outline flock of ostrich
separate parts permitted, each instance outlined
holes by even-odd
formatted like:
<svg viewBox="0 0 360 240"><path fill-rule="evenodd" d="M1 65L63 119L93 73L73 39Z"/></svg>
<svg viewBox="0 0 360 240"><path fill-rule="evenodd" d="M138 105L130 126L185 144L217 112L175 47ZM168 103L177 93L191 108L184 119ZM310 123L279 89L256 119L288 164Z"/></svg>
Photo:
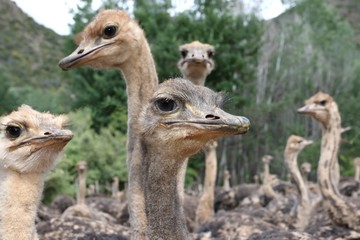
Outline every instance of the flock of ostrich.
<svg viewBox="0 0 360 240"><path fill-rule="evenodd" d="M224 172L224 183L222 187L215 186L217 170L216 147L218 138L247 133L250 128L250 122L246 117L233 115L221 109L224 96L204 86L207 77L214 68L214 46L196 41L179 46L181 58L177 65L184 78L168 79L159 85L154 60L143 30L128 14L120 10L109 9L101 11L77 37L77 49L58 63L63 70L86 66L101 68L119 68L126 82L128 101L128 130L127 155L128 185L126 193L118 191L118 180L114 178L113 196L86 195L86 162L80 161L76 166L78 173L78 190L76 201L66 196L58 196L49 207L40 203L46 175L56 164L67 144L71 141L73 134L67 127L67 116L38 112L25 104L0 119L0 240L53 240L80 239L84 240L149 239L177 240L190 239L204 240L209 239L249 239L253 240L264 239L360 239L360 211L359 198L360 158L354 158L356 173L354 178L342 179L339 173L338 154L341 141L341 118L336 102L329 94L319 92L306 100L304 106L296 110L300 114L309 115L322 125L321 152L317 172L317 182L308 181L308 174L312 171L310 163L303 163L299 169L297 158L301 151L313 141L294 135L289 136L284 152L284 161L288 168L290 176L288 180L282 180L270 173L271 155L263 156L263 173L255 178L255 183L230 186L228 172ZM184 186L185 174L189 158L200 150L205 153L205 176L202 190L197 192L186 190Z"/></svg>

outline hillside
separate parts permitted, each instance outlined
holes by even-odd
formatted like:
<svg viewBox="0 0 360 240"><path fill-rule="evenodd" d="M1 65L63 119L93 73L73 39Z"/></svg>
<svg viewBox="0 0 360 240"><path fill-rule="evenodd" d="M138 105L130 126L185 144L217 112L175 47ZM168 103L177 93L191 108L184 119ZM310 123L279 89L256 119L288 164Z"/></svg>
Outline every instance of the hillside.
<svg viewBox="0 0 360 240"><path fill-rule="evenodd" d="M33 87L49 88L59 86L61 79L61 71L57 64L60 58L64 55L61 50L64 41L63 37L58 35L53 31L38 24L34 20L28 16L13 2L9 0L0 0L0 37L1 41L0 48L0 64L1 78L9 82L11 86L16 86L20 87L25 85Z"/></svg>
<svg viewBox="0 0 360 240"><path fill-rule="evenodd" d="M355 32L355 38L357 42L358 47L360 47L360 2L357 0L329 0L332 5L338 13L342 16L344 20L348 21L349 23L353 28Z"/></svg>

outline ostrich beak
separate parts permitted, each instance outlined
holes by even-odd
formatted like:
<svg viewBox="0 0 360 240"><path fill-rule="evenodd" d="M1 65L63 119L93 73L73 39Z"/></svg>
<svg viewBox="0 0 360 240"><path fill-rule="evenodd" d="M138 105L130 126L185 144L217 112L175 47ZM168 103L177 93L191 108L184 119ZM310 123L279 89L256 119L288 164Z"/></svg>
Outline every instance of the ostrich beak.
<svg viewBox="0 0 360 240"><path fill-rule="evenodd" d="M105 47L114 43L113 40L112 42L108 42L101 44L97 45L91 44L84 45L86 44L80 44L80 46L72 53L66 57L59 61L59 67L63 69L64 70L70 70L70 69L78 67L92 60L90 57L91 56Z"/></svg>
<svg viewBox="0 0 360 240"><path fill-rule="evenodd" d="M22 141L18 144L14 146L13 146L11 150L15 150L15 149L27 146L31 146L31 152L35 152L41 149L42 148L50 146L56 146L60 148L60 149L64 148L67 143L72 139L73 135L73 133L69 130L64 130L54 129L56 130L49 131L45 131L43 135L29 138L27 138Z"/></svg>
<svg viewBox="0 0 360 240"><path fill-rule="evenodd" d="M311 140L305 140L301 143L305 146L307 146L313 144L313 141Z"/></svg>
<svg viewBox="0 0 360 240"><path fill-rule="evenodd" d="M187 127L193 130L191 135L206 135L220 137L231 135L235 135L244 134L249 131L250 127L250 121L245 117L232 115L221 110L217 110L217 114L208 114L201 118L199 117L193 117L188 120L166 120L161 124L167 127Z"/></svg>

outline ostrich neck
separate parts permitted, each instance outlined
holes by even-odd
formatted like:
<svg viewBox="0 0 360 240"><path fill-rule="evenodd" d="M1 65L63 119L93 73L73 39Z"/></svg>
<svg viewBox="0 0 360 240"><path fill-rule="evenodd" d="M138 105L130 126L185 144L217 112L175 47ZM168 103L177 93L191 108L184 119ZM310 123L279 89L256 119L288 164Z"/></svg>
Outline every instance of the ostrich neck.
<svg viewBox="0 0 360 240"><path fill-rule="evenodd" d="M264 180L267 180L268 179L270 175L269 164L268 163L264 163L264 177L263 175Z"/></svg>
<svg viewBox="0 0 360 240"><path fill-rule="evenodd" d="M299 170L297 163L297 159L298 153L291 153L285 155L285 160L287 163L289 167L290 172L292 176L296 186L301 196L301 204L307 205L309 202L309 195L304 181Z"/></svg>
<svg viewBox="0 0 360 240"><path fill-rule="evenodd" d="M332 196L340 196L337 186L334 179L334 166L337 162L339 147L341 136L341 120L338 112L334 111L331 115L327 126L323 125L323 134L321 142L321 152L318 169L319 184L324 198L329 198Z"/></svg>
<svg viewBox="0 0 360 240"><path fill-rule="evenodd" d="M207 75L203 73L201 74L195 74L187 76L185 76L183 77L191 81L193 84L198 85L204 86L205 84L205 83L207 76Z"/></svg>
<svg viewBox="0 0 360 240"><path fill-rule="evenodd" d="M336 106L330 114L328 125L323 125L323 134L321 144L321 152L318 169L318 180L321 192L327 209L330 214L331 219L338 225L347 227L352 229L359 230L360 228L360 214L357 210L357 208L351 201L347 201L340 195L335 178L336 178L336 173L334 169L338 160L337 159L341 137L341 119Z"/></svg>
<svg viewBox="0 0 360 240"><path fill-rule="evenodd" d="M78 187L77 200L77 204L87 204L85 203L86 191L86 172L82 171L79 172Z"/></svg>
<svg viewBox="0 0 360 240"><path fill-rule="evenodd" d="M355 179L356 181L360 181L360 165L356 165L355 170Z"/></svg>
<svg viewBox="0 0 360 240"><path fill-rule="evenodd" d="M143 106L150 98L158 84L158 79L154 61L147 41L145 38L142 45L137 53L131 55L131 57L123 64L120 67L125 79L127 86L127 91L128 99L127 103L128 107L128 141L127 145L128 183L128 192L129 206L130 222L132 230L132 239L144 239L147 223L145 213L145 202L143 190L139 184L142 180L141 169L141 160L140 156L142 151L140 142L138 118Z"/></svg>
<svg viewBox="0 0 360 240"><path fill-rule="evenodd" d="M294 181L297 188L300 194L300 205L298 206L297 213L297 217L296 228L299 230L303 231L306 226L307 223L310 216L310 201L309 194L304 181L301 176L297 163L297 159L298 153L285 153L285 161L287 162L289 169Z"/></svg>
<svg viewBox="0 0 360 240"><path fill-rule="evenodd" d="M177 239L181 240L189 238L182 204L181 196L178 191L178 181L185 159L181 157L181 154L171 154L173 157L169 157L166 151L152 151L157 147L146 147L145 144L143 148L144 150L142 157L142 175L143 177L141 185L144 190L145 204L145 208L147 223L147 234L150 239Z"/></svg>
<svg viewBox="0 0 360 240"><path fill-rule="evenodd" d="M216 147L210 146L214 143L210 141L204 149L205 155L205 168L204 189L201 195L196 212L196 220L197 224L200 224L210 220L214 213L214 204L215 184L216 180L217 166Z"/></svg>
<svg viewBox="0 0 360 240"><path fill-rule="evenodd" d="M128 118L129 124L138 119L138 116L141 111L144 104L148 102L158 84L158 79L157 75L154 61L151 52L150 48L146 40L144 40L142 45L137 52L131 55L127 61L120 66L125 79L127 85L128 105Z"/></svg>
<svg viewBox="0 0 360 240"><path fill-rule="evenodd" d="M43 189L44 178L43 174L21 174L8 169L1 169L0 182L0 240L26 239L33 240L38 239L35 227L35 221L36 213Z"/></svg>

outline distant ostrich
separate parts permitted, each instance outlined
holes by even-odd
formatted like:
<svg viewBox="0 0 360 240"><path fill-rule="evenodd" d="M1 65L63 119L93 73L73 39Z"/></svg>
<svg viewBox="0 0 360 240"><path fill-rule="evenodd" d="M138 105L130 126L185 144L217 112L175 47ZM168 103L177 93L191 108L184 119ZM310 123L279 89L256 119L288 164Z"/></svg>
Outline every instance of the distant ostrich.
<svg viewBox="0 0 360 240"><path fill-rule="evenodd" d="M301 175L303 180L306 185L308 184L309 176L309 175L311 171L311 164L309 162L305 162L301 164L300 169Z"/></svg>
<svg viewBox="0 0 360 240"><path fill-rule="evenodd" d="M312 210L308 189L302 177L298 167L297 158L298 154L307 146L313 143L313 141L305 139L299 136L291 135L288 139L287 144L285 148L284 155L284 159L288 166L290 172L300 195L300 202L297 208L296 221L295 225L298 230L303 231L309 222L310 214Z"/></svg>
<svg viewBox="0 0 360 240"><path fill-rule="evenodd" d="M5 240L26 239L33 240L38 239L37 233L35 227L35 219L37 210L41 197L46 174L53 168L57 161L61 156L65 146L72 138L73 134L70 130L65 129L67 118L63 115L53 115L49 113L42 113L34 110L29 106L23 105L8 115L0 118L0 159L1 163L0 172L0 239Z"/></svg>
<svg viewBox="0 0 360 240"><path fill-rule="evenodd" d="M275 175L271 175L270 172L270 164L273 159L273 156L269 155L265 155L262 157L263 167L264 165L262 180L262 185L261 187L263 191L267 198L272 199L278 198L279 197L278 193L275 192L273 188L273 185L277 183L277 178Z"/></svg>
<svg viewBox="0 0 360 240"><path fill-rule="evenodd" d="M213 59L215 48L211 45L197 41L196 41L179 46L179 50L181 57L177 65L182 73L184 78L189 80L196 85L204 86L207 77L212 71L215 65ZM216 154L217 142L211 141L204 146L203 150L205 154L205 168L204 187L197 206L195 217L195 224L198 225L210 219L214 213L214 201L217 167L217 161ZM188 160L185 160L179 180L184 183L184 179ZM179 193L183 193L184 186L180 185ZM179 198L183 198L181 194Z"/></svg>
<svg viewBox="0 0 360 240"><path fill-rule="evenodd" d="M196 85L200 85L204 87L207 76L214 70L215 64L213 58L215 51L214 46L210 45L211 44L202 43L198 41L195 41L179 46L179 50L181 57L177 65L183 75L184 78L192 81Z"/></svg>
<svg viewBox="0 0 360 240"><path fill-rule="evenodd" d="M223 188L225 191L229 191L230 189L230 180L231 176L228 170L224 170L223 177L224 181L223 179Z"/></svg>
<svg viewBox="0 0 360 240"><path fill-rule="evenodd" d="M337 104L330 95L322 92L318 92L313 96L305 101L305 105L298 109L298 113L306 114L311 116L321 124L322 128L322 135L321 152L318 169L318 181L325 206L333 222L339 226L346 227L358 231L360 230L360 207L358 201L354 201L341 195L338 188L338 154L341 138L341 119Z"/></svg>
<svg viewBox="0 0 360 240"><path fill-rule="evenodd" d="M360 181L360 157L355 157L353 161L354 161L355 171L355 177L354 177L356 181Z"/></svg>
<svg viewBox="0 0 360 240"><path fill-rule="evenodd" d="M78 179L77 200L77 204L74 205L67 208L63 213L61 217L64 219L66 219L70 218L74 216L93 219L100 220L106 222L115 222L114 218L108 214L97 210L88 206L86 202L86 179L87 163L84 161L80 161L76 164L76 168L78 172Z"/></svg>
<svg viewBox="0 0 360 240"><path fill-rule="evenodd" d="M86 204L85 200L86 194L86 177L87 163L84 161L79 161L76 165L76 167L78 171L78 183L77 200L77 204Z"/></svg>

